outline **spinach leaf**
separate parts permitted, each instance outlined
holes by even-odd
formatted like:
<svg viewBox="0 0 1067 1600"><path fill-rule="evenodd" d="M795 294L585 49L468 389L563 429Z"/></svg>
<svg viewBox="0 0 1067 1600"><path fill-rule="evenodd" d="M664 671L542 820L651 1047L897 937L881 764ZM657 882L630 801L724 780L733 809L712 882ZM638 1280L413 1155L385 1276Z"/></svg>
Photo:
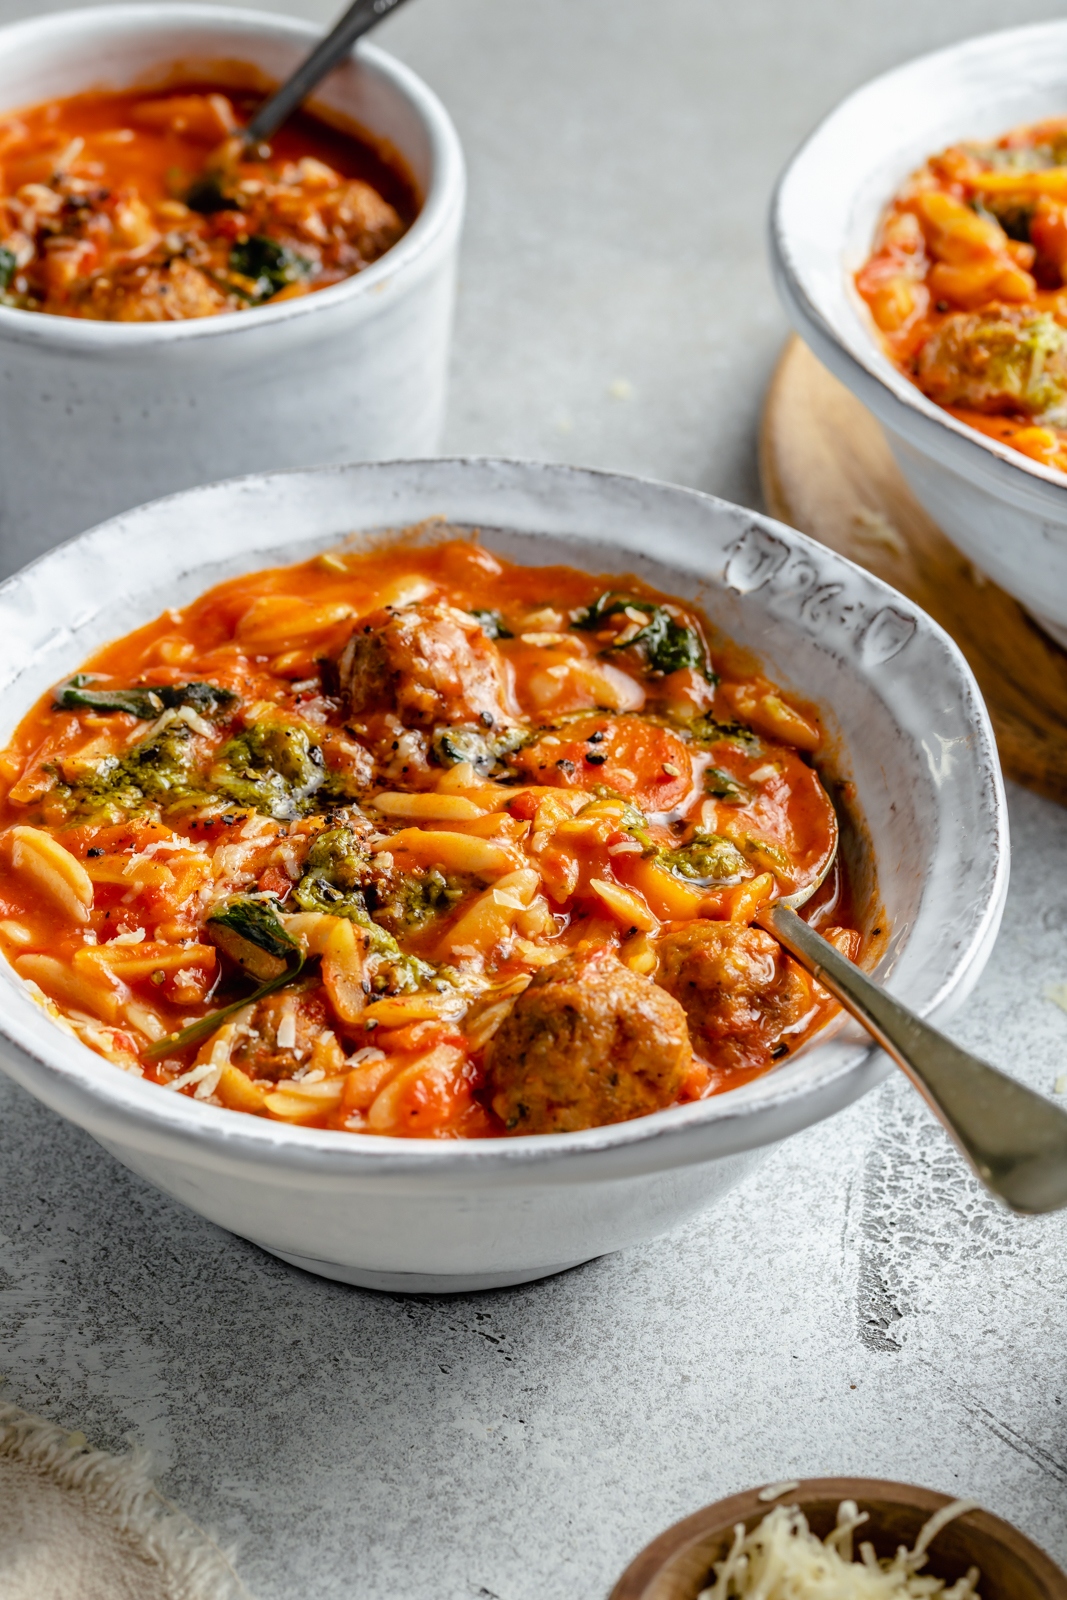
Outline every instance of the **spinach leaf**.
<svg viewBox="0 0 1067 1600"><path fill-rule="evenodd" d="M220 211L240 209L240 201L234 196L226 192L222 185L223 181L221 174L213 173L204 175L194 181L185 194L185 204L192 210L201 214L209 215Z"/></svg>
<svg viewBox="0 0 1067 1600"><path fill-rule="evenodd" d="M571 626L582 631L593 631L603 619L620 612L630 603L625 597L616 595L613 591L605 591L589 606L581 609L572 619ZM637 609L646 610L651 609L648 605L634 602Z"/></svg>
<svg viewBox="0 0 1067 1600"><path fill-rule="evenodd" d="M623 643L607 647L609 651L640 648L652 669L665 675L686 668L696 668L712 683L718 680L711 669L697 630L674 619L665 607L606 591L590 606L582 610L572 622L572 626L583 631L594 631L604 620L627 611L636 611L647 615L649 620L637 633Z"/></svg>
<svg viewBox="0 0 1067 1600"><path fill-rule="evenodd" d="M728 801L743 802L751 798L751 789L722 768L711 766L706 769L704 775L704 789L708 795Z"/></svg>
<svg viewBox="0 0 1067 1600"><path fill-rule="evenodd" d="M250 281L252 285L251 294L256 301L269 298L287 286L307 278L313 269L313 262L267 235L255 234L233 245L229 258L229 267L232 272Z"/></svg>
<svg viewBox="0 0 1067 1600"><path fill-rule="evenodd" d="M205 930L213 942L252 976L264 979L252 994L211 1013L178 1032L150 1046L144 1053L148 1059L158 1059L173 1051L201 1041L211 1036L226 1019L295 980L305 966L305 956L299 943L289 935L269 903L244 896L233 896L216 907L206 920Z"/></svg>
<svg viewBox="0 0 1067 1600"><path fill-rule="evenodd" d="M6 291L9 287L17 269L17 260L13 251L6 246L0 246L0 291Z"/></svg>
<svg viewBox="0 0 1067 1600"><path fill-rule="evenodd" d="M55 691L54 710L89 709L102 713L122 712L144 720L153 720L165 710L188 706L203 714L212 715L235 704L237 697L232 691L204 682L123 689L91 689L83 687L92 681L90 674L78 673Z"/></svg>
<svg viewBox="0 0 1067 1600"><path fill-rule="evenodd" d="M695 630L678 622L663 608L657 607L651 611L649 623L625 645L613 647L617 649L639 646L643 649L651 667L665 675L684 668L697 668L709 681L714 681L714 676L708 668L699 637Z"/></svg>
<svg viewBox="0 0 1067 1600"><path fill-rule="evenodd" d="M168 709L188 706L204 715L210 716L235 708L239 697L232 691L209 682L192 681L186 684L162 686L154 691L162 699L164 707Z"/></svg>
<svg viewBox="0 0 1067 1600"><path fill-rule="evenodd" d="M299 947L285 930L272 906L268 901L237 895L228 898L213 909L205 921L205 931L214 944L259 982L273 982L293 965L293 951Z"/></svg>
<svg viewBox="0 0 1067 1600"><path fill-rule="evenodd" d="M146 688L91 690L82 686L92 681L89 675L79 673L55 690L53 710L89 709L99 712L122 712L144 720L152 720L164 711L163 701L155 690Z"/></svg>
<svg viewBox="0 0 1067 1600"><path fill-rule="evenodd" d="M476 617L485 633L492 639L509 639L514 637L513 633L508 629L500 613L493 610L472 608L471 614Z"/></svg>

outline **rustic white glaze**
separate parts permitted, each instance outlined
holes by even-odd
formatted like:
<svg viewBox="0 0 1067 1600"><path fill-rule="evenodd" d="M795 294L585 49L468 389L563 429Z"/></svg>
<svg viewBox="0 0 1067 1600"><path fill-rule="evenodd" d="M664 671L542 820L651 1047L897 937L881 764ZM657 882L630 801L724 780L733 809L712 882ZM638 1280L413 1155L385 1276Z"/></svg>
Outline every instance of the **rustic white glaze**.
<svg viewBox="0 0 1067 1600"><path fill-rule="evenodd" d="M977 565L1022 602L1062 642L1067 643L1067 478L965 425L927 399L888 360L851 278L870 252L879 216L899 185L927 156L955 141L996 136L1015 125L1067 113L1067 22L1049 22L974 38L915 60L872 81L844 101L809 137L780 179L771 214L771 254L779 293L797 329L827 366L879 417L910 486L941 527Z"/></svg>
<svg viewBox="0 0 1067 1600"><path fill-rule="evenodd" d="M0 307L0 575L107 515L156 496L232 474L316 463L423 454L436 449L443 413L456 258L465 196L464 162L455 129L437 98L409 68L366 43L318 89L312 103L345 115L392 144L406 161L425 197L420 215L398 245L358 276L314 295L251 311L161 325L79 321ZM127 88L174 64L233 59L253 64L273 79L284 77L320 34L311 23L260 12L164 2L52 14L0 28L0 111L95 87Z"/></svg>
<svg viewBox="0 0 1067 1600"><path fill-rule="evenodd" d="M698 492L589 471L515 462L443 460L355 466L248 478L174 496L118 517L45 556L0 587L0 740L6 739L29 704L101 643L229 575L314 552L348 533L398 527L436 515L482 531L487 546L534 565L563 560L597 571L632 570L666 589L699 599L717 630L758 654L772 676L823 706L829 733L829 770L856 783L864 840L845 827L858 885L893 932L878 975L923 1015L945 1016L966 996L986 961L1002 915L1008 868L1003 792L990 726L968 667L947 634L892 589L794 530ZM664 1232L726 1193L769 1145L847 1105L884 1076L889 1064L854 1027L821 1040L769 1075L726 1095L628 1123L581 1133L459 1143L381 1139L287 1127L197 1103L122 1073L53 1026L6 965L0 972L0 1058L5 1069L32 1093L89 1131L120 1160L203 1215L316 1272L375 1287L432 1291L516 1283ZM874 856L876 889L863 863Z"/></svg>

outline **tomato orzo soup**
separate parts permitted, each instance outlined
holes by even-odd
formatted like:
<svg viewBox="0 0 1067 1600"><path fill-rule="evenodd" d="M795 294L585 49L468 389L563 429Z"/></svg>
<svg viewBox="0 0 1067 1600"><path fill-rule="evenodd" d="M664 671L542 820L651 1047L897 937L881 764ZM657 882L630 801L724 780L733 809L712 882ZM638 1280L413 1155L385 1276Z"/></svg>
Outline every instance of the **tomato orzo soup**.
<svg viewBox="0 0 1067 1600"><path fill-rule="evenodd" d="M1041 463L1067 472L1067 117L1015 129L991 143L959 143L932 157L900 190L881 221L875 250L856 278L890 356L924 393L961 420Z"/></svg>
<svg viewBox="0 0 1067 1600"><path fill-rule="evenodd" d="M249 149L235 134L250 118L262 96L196 84L159 91L93 92L45 103L0 117L0 303L19 309L90 319L136 322L198 318L291 299L345 280L375 261L401 237L419 209L414 184L397 163L355 132L333 128L304 111L292 116L269 144Z"/></svg>
<svg viewBox="0 0 1067 1600"><path fill-rule="evenodd" d="M739 1085L788 1055L828 1018L829 999L753 920L768 900L817 881L836 850L836 817L811 762L823 738L816 714L710 646L700 612L630 577L509 564L470 539L404 538L363 553L340 551L228 581L105 648L29 712L0 758L0 946L55 1020L116 1066L201 1101L285 1122L381 1135L469 1137L573 1130L630 1118ZM805 913L850 957L860 948L841 868L835 863Z"/></svg>

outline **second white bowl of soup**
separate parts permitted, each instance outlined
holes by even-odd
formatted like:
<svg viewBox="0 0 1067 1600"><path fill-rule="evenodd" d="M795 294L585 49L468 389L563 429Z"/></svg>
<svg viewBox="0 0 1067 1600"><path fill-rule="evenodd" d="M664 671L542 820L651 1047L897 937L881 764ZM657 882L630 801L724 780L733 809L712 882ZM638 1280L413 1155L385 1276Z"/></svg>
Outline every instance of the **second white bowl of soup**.
<svg viewBox="0 0 1067 1600"><path fill-rule="evenodd" d="M790 163L778 186L771 217L772 260L780 292L797 329L820 358L885 424L898 463L918 498L960 549L1018 600L1061 642L1067 642L1067 414L1050 379L1067 361L1066 277L1048 250L1048 228L1038 228L1032 245L1028 220L1037 190L1009 208L1011 170L1063 162L1052 137L1030 162L1024 149L992 149L1015 129L1067 116L1067 23L1049 22L970 39L899 67L853 93L817 128ZM909 300L894 338L903 359L895 360L854 280L883 240L882 221L893 199L929 161L948 149L980 152L970 175L964 165L938 182L951 206L969 213L972 227L950 235L936 207L911 204L912 244L897 230L904 278L924 279L918 256L925 248L939 265L919 285L935 321L956 327L954 345L939 327L925 349L907 349ZM980 167L997 166L992 185L983 185ZM1014 449L1010 439L1024 427L1030 434ZM986 287L973 276L976 267L987 274ZM1012 336L1012 324L1023 324L1021 339ZM1062 212L1063 193L1051 206Z"/></svg>
<svg viewBox="0 0 1067 1600"><path fill-rule="evenodd" d="M165 4L108 7L46 16L0 28L0 141L3 145L0 257L0 572L6 572L94 521L154 496L235 473L314 463L422 454L436 448L443 412L457 251L464 203L464 167L456 133L442 105L414 73L372 45L361 45L278 135L267 159L241 164L214 214L185 207L189 184L235 123L310 50L319 30L293 19L214 6ZM44 106L61 102L51 125Z"/></svg>
<svg viewBox="0 0 1067 1600"><path fill-rule="evenodd" d="M0 733L6 742L2 834L4 1066L33 1093L86 1128L129 1166L207 1217L314 1271L373 1287L445 1290L518 1282L661 1233L726 1193L768 1145L845 1105L881 1077L886 1061L854 1027L828 1028L824 1002L752 918L765 895L821 874L839 813L842 869L810 904L817 923L921 1013L947 1014L979 975L998 927L1007 880L1003 798L988 721L960 652L931 621L881 583L785 527L694 492L600 474L514 463L439 461L273 475L182 494L119 518L44 558L0 589ZM449 525L400 542L395 531L437 517Z"/></svg>

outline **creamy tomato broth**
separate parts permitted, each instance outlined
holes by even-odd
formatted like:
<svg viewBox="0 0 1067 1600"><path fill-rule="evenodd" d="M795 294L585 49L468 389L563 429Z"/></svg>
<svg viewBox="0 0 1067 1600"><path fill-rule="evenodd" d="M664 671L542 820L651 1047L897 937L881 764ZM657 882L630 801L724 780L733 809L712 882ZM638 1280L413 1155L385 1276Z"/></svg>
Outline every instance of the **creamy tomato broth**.
<svg viewBox="0 0 1067 1600"><path fill-rule="evenodd" d="M116 1066L203 1101L286 1122L385 1135L464 1137L562 1131L623 1120L741 1084L787 1056L828 1019L829 999L753 919L772 898L816 882L836 848L836 817L813 764L823 739L817 715L727 652L711 651L701 613L631 577L509 564L467 538L429 544L410 536L366 553L330 552L303 563L233 579L106 647L30 711L0 759L0 946L55 1020ZM842 867L836 863L804 913L850 958L860 947Z"/></svg>
<svg viewBox="0 0 1067 1600"><path fill-rule="evenodd" d="M993 142L961 142L932 157L902 187L883 216L873 254L855 278L890 356L926 395L964 422L1041 463L1067 472L1067 117L1014 129Z"/></svg>
<svg viewBox="0 0 1067 1600"><path fill-rule="evenodd" d="M247 123L263 96L199 84L157 92L85 93L0 116L0 303L20 309L90 319L135 322L196 318L291 299L345 280L375 261L401 237L419 209L414 184L397 163L353 131L336 130L304 111L292 116L269 144L247 149L234 133Z"/></svg>

